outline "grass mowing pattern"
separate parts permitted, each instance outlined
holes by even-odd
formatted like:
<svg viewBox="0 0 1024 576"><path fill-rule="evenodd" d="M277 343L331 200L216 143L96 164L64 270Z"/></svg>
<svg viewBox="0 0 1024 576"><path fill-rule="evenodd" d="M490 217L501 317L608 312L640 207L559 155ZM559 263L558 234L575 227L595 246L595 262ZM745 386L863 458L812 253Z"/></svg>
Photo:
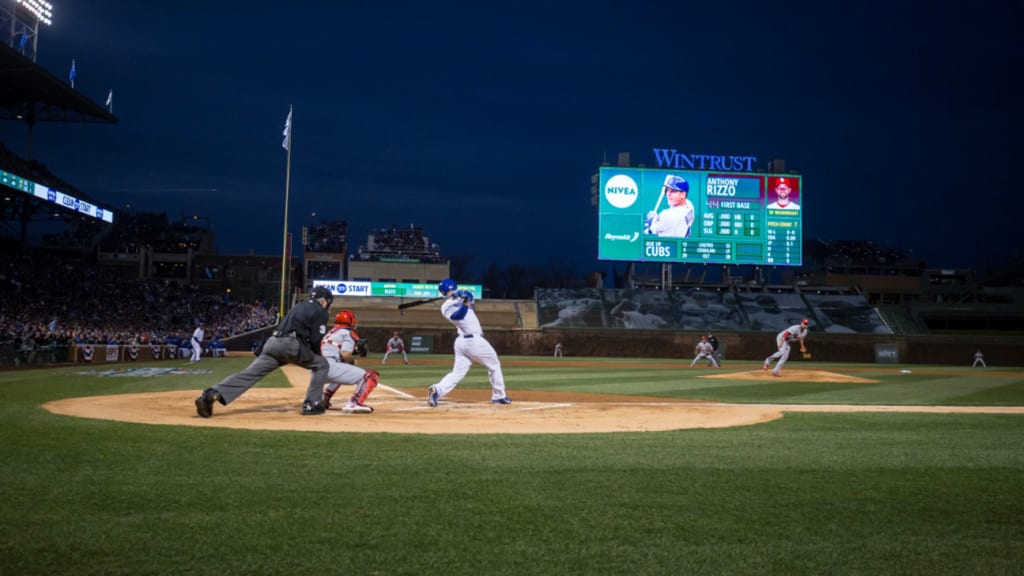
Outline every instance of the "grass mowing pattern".
<svg viewBox="0 0 1024 576"><path fill-rule="evenodd" d="M136 425L49 415L40 403L67 396L203 388L246 364L243 358L201 364L215 374L182 377L124 378L81 376L65 369L0 373L0 460L1 574L222 574L226 573L533 574L767 574L1018 574L1024 556L1024 415L796 414L762 425L729 429L620 434L443 436L292 433ZM511 396L521 388L689 396L688 390L710 391L702 371L667 368L631 369L509 366L505 370ZM771 381L753 387L731 382L720 399L736 399L739 390L782 397L827 397L856 390L865 403L877 397L936 396L928 382L943 386L942 396L987 394L1003 405L1023 405L1019 380L989 387L957 374L917 375L911 379L882 375L880 385L853 385L846 391ZM448 365L381 366L385 384L402 388L423 388L441 378ZM486 388L486 373L477 366L462 386ZM259 385L285 385L270 378Z"/></svg>

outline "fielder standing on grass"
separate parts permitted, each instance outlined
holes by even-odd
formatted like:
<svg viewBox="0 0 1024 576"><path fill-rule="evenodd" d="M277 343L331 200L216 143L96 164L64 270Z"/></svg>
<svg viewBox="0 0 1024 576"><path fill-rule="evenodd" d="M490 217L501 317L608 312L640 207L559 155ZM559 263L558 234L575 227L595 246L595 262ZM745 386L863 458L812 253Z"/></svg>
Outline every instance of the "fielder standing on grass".
<svg viewBox="0 0 1024 576"><path fill-rule="evenodd" d="M440 282L438 288L445 299L441 307L441 314L457 328L458 334L454 346L455 359L453 369L437 383L428 388L427 402L432 407L437 407L439 399L451 392L465 376L473 363L479 363L487 369L492 392L491 404L511 404L512 400L506 394L503 376L499 359L492 345L484 338L481 326L473 309L474 297L469 290L459 290L455 281L449 278Z"/></svg>
<svg viewBox="0 0 1024 576"><path fill-rule="evenodd" d="M196 326L191 339L191 354L190 363L196 363L200 362L202 350L202 341L204 337L204 331L202 325L202 323L197 321Z"/></svg>
<svg viewBox="0 0 1024 576"><path fill-rule="evenodd" d="M212 417L214 401L226 405L233 401L274 370L286 364L295 364L311 370L311 376L302 410L302 415L320 415L325 413L326 405L323 400L323 392L329 370L328 362L320 353L321 338L327 333L328 311L334 296L326 287L319 286L313 289L310 300L296 305L290 310L258 352L257 358L243 371L229 376L216 385L205 390L194 402L199 417L208 418Z"/></svg>
<svg viewBox="0 0 1024 576"><path fill-rule="evenodd" d="M386 349L381 364L386 365L388 357L391 353L401 353L404 363L408 365L408 357L405 348L404 342L400 336L399 332L396 331L386 344Z"/></svg>
<svg viewBox="0 0 1024 576"><path fill-rule="evenodd" d="M790 353L790 345L793 340L799 340L801 352L806 353L807 350L804 343L805 338L807 334L809 321L805 317L800 324L794 325L779 333L776 338L778 350L773 354L765 359L763 367L766 372L770 369L770 364L772 360L778 360L773 371L772 369L772 375L778 377L782 367L786 362Z"/></svg>
<svg viewBox="0 0 1024 576"><path fill-rule="evenodd" d="M689 367L693 368L699 360L707 358L709 364L717 368L720 367L714 355L714 348L708 341L707 336L702 336L701 341L696 344L695 349L696 356Z"/></svg>

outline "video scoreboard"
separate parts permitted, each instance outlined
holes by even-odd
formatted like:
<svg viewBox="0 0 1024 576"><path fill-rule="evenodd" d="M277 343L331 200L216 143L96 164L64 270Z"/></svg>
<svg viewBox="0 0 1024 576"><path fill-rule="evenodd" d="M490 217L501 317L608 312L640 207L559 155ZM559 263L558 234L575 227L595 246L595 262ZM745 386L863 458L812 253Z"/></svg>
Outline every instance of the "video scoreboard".
<svg viewBox="0 0 1024 576"><path fill-rule="evenodd" d="M599 173L599 195L598 256L601 260L752 265L798 266L802 264L802 179L800 175L636 168L602 167Z"/></svg>

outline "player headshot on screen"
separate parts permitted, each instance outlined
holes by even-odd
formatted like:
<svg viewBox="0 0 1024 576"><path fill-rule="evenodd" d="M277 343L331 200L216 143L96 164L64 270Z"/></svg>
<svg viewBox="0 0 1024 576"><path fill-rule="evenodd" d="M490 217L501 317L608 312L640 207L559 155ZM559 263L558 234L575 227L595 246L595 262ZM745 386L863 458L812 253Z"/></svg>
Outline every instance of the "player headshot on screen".
<svg viewBox="0 0 1024 576"><path fill-rule="evenodd" d="M654 209L647 214L645 230L648 234L670 237L689 237L690 229L695 217L695 210L693 204L687 199L689 187L688 182L680 176L668 175L663 185L661 194ZM667 200L668 206L664 211L657 212L663 197Z"/></svg>
<svg viewBox="0 0 1024 576"><path fill-rule="evenodd" d="M774 188L776 200L768 205L768 208L779 209L799 210L800 206L795 201L795 194L789 182L784 178L779 178Z"/></svg>

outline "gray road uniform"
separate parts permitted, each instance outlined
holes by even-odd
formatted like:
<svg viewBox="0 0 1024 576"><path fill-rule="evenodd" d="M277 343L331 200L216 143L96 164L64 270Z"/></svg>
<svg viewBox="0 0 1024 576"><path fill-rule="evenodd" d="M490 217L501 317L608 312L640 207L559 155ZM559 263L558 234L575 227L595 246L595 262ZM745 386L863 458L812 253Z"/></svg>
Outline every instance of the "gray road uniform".
<svg viewBox="0 0 1024 576"><path fill-rule="evenodd" d="M196 400L197 413L202 417L212 417L213 400L225 405L229 404L274 370L285 364L295 364L311 370L311 375L301 414L308 415L323 414L326 408L323 402L323 390L328 376L329 366L327 361L320 353L320 341L327 331L328 316L327 311L333 298L330 292L322 288L316 288L313 294L314 300L301 303L292 308L263 345L256 359L246 368L240 372L229 376L214 386L204 391Z"/></svg>
<svg viewBox="0 0 1024 576"><path fill-rule="evenodd" d="M372 408L363 403L377 385L379 376L378 372L357 367L354 363L353 353L358 337L349 325L335 325L321 341L321 350L329 365L327 380L327 388L324 393L326 405L331 406L331 398L342 384L356 386L354 393L342 408L342 412L347 414L372 412Z"/></svg>

